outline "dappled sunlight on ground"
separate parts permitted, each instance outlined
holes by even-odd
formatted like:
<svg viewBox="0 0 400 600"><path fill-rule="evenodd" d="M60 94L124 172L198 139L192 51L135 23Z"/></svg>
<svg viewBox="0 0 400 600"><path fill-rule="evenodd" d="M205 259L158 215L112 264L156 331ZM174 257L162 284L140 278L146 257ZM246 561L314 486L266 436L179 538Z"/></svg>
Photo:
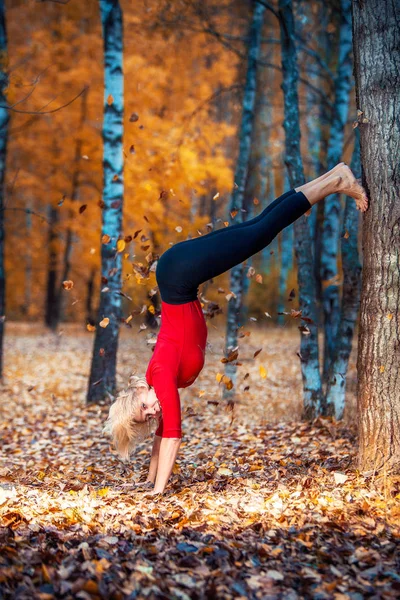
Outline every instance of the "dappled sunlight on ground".
<svg viewBox="0 0 400 600"><path fill-rule="evenodd" d="M311 424L301 422L301 381L297 354L299 341L297 330L271 328L262 332L252 328L250 336L240 339L239 398L233 414L225 408L216 374L223 371L221 360L223 339L218 330L210 330L206 366L194 385L182 392L184 436L178 461L164 496L155 497L135 485L146 478L152 440L141 443L128 465L121 462L100 432L108 411L107 405L84 405L93 336L75 326L65 325L61 334L49 334L42 330L8 323L5 361L5 380L2 386L2 460L0 468L0 581L4 598L137 598L283 598L360 599L378 594L381 598L397 598L400 591L398 555L400 510L398 483L392 481L382 488L356 472L356 439L354 430L322 418ZM125 330L121 334L117 382L123 387L132 368L145 367L152 353L143 334Z"/></svg>

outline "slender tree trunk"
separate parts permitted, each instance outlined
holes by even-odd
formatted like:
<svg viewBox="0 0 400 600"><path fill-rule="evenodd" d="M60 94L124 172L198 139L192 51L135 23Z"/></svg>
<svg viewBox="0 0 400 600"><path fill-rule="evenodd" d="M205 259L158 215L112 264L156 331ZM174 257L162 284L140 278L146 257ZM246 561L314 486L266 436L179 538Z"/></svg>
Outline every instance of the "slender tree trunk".
<svg viewBox="0 0 400 600"><path fill-rule="evenodd" d="M302 216L294 222L295 244L295 252L298 270L299 306L303 315L313 320L307 325L310 332L307 336L301 333L300 345L301 365L303 384L304 412L305 418L312 418L320 413L322 392L319 368L318 347L318 328L316 320L315 298L316 294L316 283L314 275L312 255L312 242L309 225L306 216ZM294 34L294 20L291 0L279 0L279 13L281 36L284 106L284 116L285 144L286 151L285 160L288 171L290 183L292 187L300 185L304 182L304 174L300 150L300 135L298 94L297 90L298 82L298 72Z"/></svg>
<svg viewBox="0 0 400 600"><path fill-rule="evenodd" d="M334 354L337 328L339 323L340 307L338 263L340 220L341 210L340 197L337 193L324 198L324 217L321 241L321 256L320 261L322 289L322 300L324 316L324 345L323 380L327 378L329 366ZM344 131L347 120L351 88L353 84L352 69L352 37L351 14L351 0L341 0L341 17L339 41L339 54L337 72L335 82L335 96L332 125L331 124L327 158L327 166L328 170L334 167L341 159L343 149Z"/></svg>
<svg viewBox="0 0 400 600"><path fill-rule="evenodd" d="M359 111L361 156L363 171L363 184L369 196L370 206L363 218L363 267L359 337L357 366L358 375L359 461L361 470L400 471L400 181L399 158L400 120L400 52L399 2L393 0L353 0L353 33L357 107Z"/></svg>
<svg viewBox="0 0 400 600"><path fill-rule="evenodd" d="M116 390L116 369L119 329L121 314L122 261L121 255L116 246L122 234L123 192L123 30L122 11L118 0L100 0L100 8L103 34L105 70L103 140L103 197L101 263L102 284L100 288L100 302L98 322L106 318L110 320L106 328L97 324L87 399L88 403L103 399L106 394L114 398ZM109 236L110 242L105 241L104 236ZM107 291L102 292L103 285L107 287Z"/></svg>
<svg viewBox="0 0 400 600"><path fill-rule="evenodd" d="M334 415L336 419L342 419L345 405L346 377L353 339L354 331L359 310L361 278L361 267L358 250L358 235L359 213L353 198L347 196L341 238L341 246L343 277L343 290L341 306L341 310L333 360L331 364L327 386L325 408L325 412L330 415ZM359 140L359 128L354 131L356 135L351 166L352 171L357 177L361 177L361 170Z"/></svg>
<svg viewBox="0 0 400 600"><path fill-rule="evenodd" d="M285 303L287 299L287 281L289 273L293 265L293 254L294 232L294 227L293 224L281 231L280 258L279 289L279 292L277 308L277 312L281 313L285 311ZM285 168L284 185L284 191L290 189L290 184L287 173ZM284 325L285 321L285 315L281 314L278 314L277 321L279 325Z"/></svg>
<svg viewBox="0 0 400 600"><path fill-rule="evenodd" d="M71 186L71 203L75 202L79 197L79 182L80 168L82 157L83 129L85 124L87 113L87 91L81 96L81 111L78 126L78 130L75 142L75 148L72 179ZM58 294L60 307L59 312L60 320L63 320L65 311L65 296L63 292L62 282L69 279L74 238L74 230L72 225L75 218L74 210L71 208L69 212L69 217L70 223L67 230L62 266L63 270L60 282Z"/></svg>
<svg viewBox="0 0 400 600"><path fill-rule="evenodd" d="M5 90L8 85L8 55L4 0L0 0L0 49L2 57L0 71L0 177L0 380L3 380L3 347L5 328L5 315L6 311L5 302L5 291L6 281L4 261L5 229L4 224L4 204L6 156L7 150L9 114L7 107L7 100L5 94Z"/></svg>
<svg viewBox="0 0 400 600"><path fill-rule="evenodd" d="M49 199L48 214L48 220L49 224L48 233L48 264L46 292L45 323L51 330L56 330L59 322L59 301L57 281L58 260L59 248L59 235L58 231L59 215L58 209L51 204L51 199Z"/></svg>
<svg viewBox="0 0 400 600"><path fill-rule="evenodd" d="M254 111L256 96L257 72L257 61L259 57L265 7L256 1L252 21L249 33L248 61L245 88L243 102L242 120L239 134L240 138L239 154L237 162L234 181L235 185L232 195L230 212L238 210L234 222L240 222L243 218L243 212L239 209L243 208L245 189L250 161L251 143L254 120ZM242 299L243 265L242 263L231 269L230 280L230 290L236 295L230 299L228 306L226 344L226 350L228 351L236 346L237 342L238 319L240 314ZM235 383L236 377L236 365L232 362L228 362L225 371L227 376ZM224 390L225 397L228 390Z"/></svg>
<svg viewBox="0 0 400 600"><path fill-rule="evenodd" d="M94 290L96 273L97 273L97 269L94 267L92 267L87 283L86 309L86 323L87 323L93 326L96 324L95 317L95 310L93 307Z"/></svg>
<svg viewBox="0 0 400 600"><path fill-rule="evenodd" d="M32 249L32 216L31 211L33 208L33 203L30 197L27 203L26 218L26 229L27 233L26 238L27 244L25 260L25 271L24 294L23 315L25 318L29 316L30 308L32 300L32 268L33 264Z"/></svg>

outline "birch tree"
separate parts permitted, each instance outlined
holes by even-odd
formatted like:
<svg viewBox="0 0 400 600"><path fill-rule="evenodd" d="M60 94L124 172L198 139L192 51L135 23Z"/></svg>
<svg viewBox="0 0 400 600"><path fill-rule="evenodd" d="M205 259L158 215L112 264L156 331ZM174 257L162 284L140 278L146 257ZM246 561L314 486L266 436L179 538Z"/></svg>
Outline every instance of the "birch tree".
<svg viewBox="0 0 400 600"><path fill-rule="evenodd" d="M251 153L251 142L253 130L257 80L257 63L260 52L262 30L265 7L260 3L256 1L248 38L248 58L245 89L244 91L242 116L239 137L240 143L234 181L234 189L232 193L230 210L231 216L236 213L235 222L243 221L243 213L241 209L244 207L245 191ZM242 299L242 288L244 268L242 263L231 269L230 278L230 289L234 294L228 305L226 343L227 351L232 350L237 344L238 319L240 314ZM233 362L227 362L225 372L234 384L236 376L236 367Z"/></svg>
<svg viewBox="0 0 400 600"><path fill-rule="evenodd" d="M113 397L116 390L116 368L119 328L121 316L122 261L121 254L124 244L122 237L123 181L123 80L123 18L119 0L100 0L100 8L104 48L104 109L103 132L103 189L101 247L101 277L99 314L96 330L87 398L88 403L103 399L106 394Z"/></svg>
<svg viewBox="0 0 400 600"><path fill-rule="evenodd" d="M322 386L319 368L318 345L318 329L315 303L316 293L316 281L313 267L312 250L312 238L307 217L304 215L294 222L295 250L296 255L299 295L299 307L303 315L312 321L308 323L309 335L301 333L300 346L300 355L303 386L304 416L309 419L319 414L321 409ZM292 0L279 0L279 13L281 40L284 105L285 163L287 168L291 187L301 185L304 181L304 173L300 150L300 134L298 92L298 70Z"/></svg>

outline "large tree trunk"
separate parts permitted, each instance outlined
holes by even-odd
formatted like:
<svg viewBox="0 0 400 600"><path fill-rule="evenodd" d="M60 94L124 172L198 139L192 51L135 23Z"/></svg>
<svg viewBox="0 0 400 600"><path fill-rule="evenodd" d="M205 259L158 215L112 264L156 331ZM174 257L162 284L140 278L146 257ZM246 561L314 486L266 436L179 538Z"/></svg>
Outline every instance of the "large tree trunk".
<svg viewBox="0 0 400 600"><path fill-rule="evenodd" d="M322 297L324 317L324 345L323 378L327 378L330 363L334 355L336 335L339 321L340 308L338 263L337 259L339 248L340 218L341 212L340 197L337 193L324 198L324 217L321 241L321 267ZM347 121L350 93L353 84L351 55L352 47L351 0L341 0L340 8L341 12L338 65L335 81L335 97L327 156L327 166L328 170L334 167L340 160L342 156L345 125Z"/></svg>
<svg viewBox="0 0 400 600"><path fill-rule="evenodd" d="M121 313L122 262L121 254L116 247L122 233L123 191L123 32L122 11L118 0L100 0L100 7L103 33L105 76L104 95L103 149L103 205L102 220L101 269L102 283L100 287L100 301L98 323L109 318L109 324L104 327L98 324L95 337L87 399L88 403L103 399L107 395L113 399L116 391L116 369L119 328ZM103 236L109 236L110 241L106 241ZM102 291L106 287L108 291Z"/></svg>
<svg viewBox="0 0 400 600"><path fill-rule="evenodd" d="M312 242L309 225L306 216L302 216L294 222L295 248L298 270L299 307L303 315L313 320L308 326L310 332L307 336L302 333L300 343L301 367L303 383L304 418L312 418L320 413L322 392L319 368L318 347L318 330L315 305L316 291L316 283L314 273L312 255ZM284 103L285 161L288 171L290 183L292 187L300 185L304 182L304 174L300 151L300 135L298 94L297 90L298 80L298 70L295 44L294 39L294 20L291 0L279 0L279 13L281 36Z"/></svg>
<svg viewBox="0 0 400 600"><path fill-rule="evenodd" d="M357 107L359 111L361 155L363 170L363 183L371 202L363 221L363 270L357 370L358 368L359 462L361 470L400 470L400 180L399 157L400 121L400 52L399 3L394 0L353 0L353 30Z"/></svg>
<svg viewBox="0 0 400 600"><path fill-rule="evenodd" d="M259 57L265 6L255 2L254 12L249 34L248 62L243 103L242 120L239 134L240 138L239 152L234 179L235 185L232 195L230 211L238 211L235 218L235 222L243 221L243 214L242 210L244 203L245 189L249 167L254 119L254 111L256 95L257 73L257 62ZM236 295L230 299L228 306L226 344L227 351L235 347L237 343L238 320L240 313L242 299L243 265L242 263L231 269L230 280L230 290ZM227 362L225 371L227 376L235 383L236 377L236 365L232 362ZM228 390L224 390L225 397Z"/></svg>
<svg viewBox="0 0 400 600"><path fill-rule="evenodd" d="M2 59L0 74L0 176L0 380L3 380L3 349L5 314L5 286L6 282L4 262L4 249L5 239L4 216L4 201L6 157L8 133L9 114L7 107L7 100L4 92L8 85L8 67L6 59L7 55L7 41L4 0L0 0L0 48Z"/></svg>

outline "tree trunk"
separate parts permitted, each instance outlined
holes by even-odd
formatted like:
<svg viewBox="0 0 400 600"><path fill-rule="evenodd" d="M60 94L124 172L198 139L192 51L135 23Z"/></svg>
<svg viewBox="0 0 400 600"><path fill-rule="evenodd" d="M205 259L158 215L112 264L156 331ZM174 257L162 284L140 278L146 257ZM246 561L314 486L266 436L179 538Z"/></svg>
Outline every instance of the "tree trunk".
<svg viewBox="0 0 400 600"><path fill-rule="evenodd" d="M79 197L79 184L80 166L82 158L82 146L84 133L83 129L85 124L87 113L87 91L85 91L81 98L81 111L75 143L75 150L71 188L71 202L75 202ZM63 270L59 287L60 320L65 319L65 296L63 292L62 282L69 279L74 238L74 232L72 224L75 218L75 211L71 208L69 212L69 218L70 222L66 234L66 240L64 249L63 266Z"/></svg>
<svg viewBox="0 0 400 600"><path fill-rule="evenodd" d="M87 399L88 403L103 399L107 395L113 399L116 391L116 369L119 328L121 317L122 262L121 254L116 247L122 233L123 184L123 32L122 11L118 0L99 0L103 34L105 71L103 139L103 208L102 217L101 272L100 301L98 323L107 317L110 323L105 327L97 325L95 337ZM103 236L109 236L110 242L105 242ZM109 289L103 292L104 286Z"/></svg>
<svg viewBox="0 0 400 600"><path fill-rule="evenodd" d="M357 107L359 111L361 156L363 171L363 183L371 202L363 220L363 268L357 369L358 373L359 463L361 471L400 471L400 181L399 158L400 120L400 52L399 3L395 1L367 0L353 0L353 30Z"/></svg>
<svg viewBox="0 0 400 600"><path fill-rule="evenodd" d="M312 256L312 242L309 225L306 216L302 216L294 222L295 248L298 270L299 307L303 315L313 320L307 325L310 332L307 336L301 333L300 345L301 367L303 383L304 413L305 418L312 418L320 413L322 392L319 368L318 347L318 329L315 306L316 288ZM301 185L304 181L304 174L300 151L300 135L298 94L297 90L298 80L298 71L295 45L294 40L294 20L291 0L279 0L279 13L281 36L284 106L285 153L285 163L287 167L291 186Z"/></svg>
<svg viewBox="0 0 400 600"><path fill-rule="evenodd" d="M340 315L339 279L337 259L339 248L340 216L341 212L340 197L337 193L324 198L324 217L321 241L321 266L322 300L324 316L324 346L323 377L324 381L328 375L329 365L334 355L336 335ZM351 0L341 0L341 16L339 40L339 54L337 71L335 81L335 97L327 156L327 170L331 169L339 162L342 156L345 125L347 121L350 93L353 84L352 69L352 56Z"/></svg>
<svg viewBox="0 0 400 600"><path fill-rule="evenodd" d="M353 198L347 196L341 238L341 246L343 277L343 290L340 316L333 360L331 364L327 385L325 405L325 412L329 415L334 415L336 419L342 419L345 405L346 376L355 327L359 310L361 275L361 266L358 251L358 235L359 213ZM352 171L357 177L361 177L361 169L359 143L359 132L358 127L355 131L356 135L351 166Z"/></svg>
<svg viewBox="0 0 400 600"><path fill-rule="evenodd" d="M8 86L7 39L4 0L0 0L0 49L2 57L2 61L0 73L0 176L0 380L3 380L3 347L5 327L5 315L6 311L5 304L5 289L6 281L4 261L5 228L4 225L4 201L6 157L8 135L9 113L7 107L7 102L4 91Z"/></svg>
<svg viewBox="0 0 400 600"><path fill-rule="evenodd" d="M58 228L59 216L58 209L51 204L51 199L49 199L48 214L48 220L49 224L48 233L48 264L46 292L45 323L51 330L56 330L59 322L59 299L57 283L58 256L59 236Z"/></svg>
<svg viewBox="0 0 400 600"><path fill-rule="evenodd" d="M244 219L242 210L244 201L245 189L249 167L254 118L254 112L257 82L257 62L260 54L263 20L265 8L262 4L255 3L254 12L248 39L248 61L245 88L243 102L242 120L239 134L240 138L239 152L234 179L235 185L232 195L230 212L238 210L234 222L240 222ZM226 347L227 352L236 346L237 342L238 319L240 314L242 299L243 265L242 263L231 269L230 280L230 290L236 295L229 300L227 320ZM236 367L233 361L226 364L225 374L235 383L236 377ZM225 397L228 390L224 390Z"/></svg>

